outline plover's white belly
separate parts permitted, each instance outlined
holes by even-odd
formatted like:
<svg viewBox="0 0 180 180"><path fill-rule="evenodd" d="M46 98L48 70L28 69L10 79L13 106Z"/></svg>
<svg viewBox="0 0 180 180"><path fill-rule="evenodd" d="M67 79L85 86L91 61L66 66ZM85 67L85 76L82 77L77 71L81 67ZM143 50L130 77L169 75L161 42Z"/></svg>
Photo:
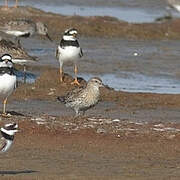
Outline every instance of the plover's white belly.
<svg viewBox="0 0 180 180"><path fill-rule="evenodd" d="M80 58L79 53L80 55L80 47L77 48L77 47L70 46L70 47L59 48L60 54L60 61L64 62L69 61L76 61Z"/></svg>
<svg viewBox="0 0 180 180"><path fill-rule="evenodd" d="M16 81L16 77L15 75L3 74L4 75L0 75L0 98L5 98L9 96L13 91L15 89Z"/></svg>

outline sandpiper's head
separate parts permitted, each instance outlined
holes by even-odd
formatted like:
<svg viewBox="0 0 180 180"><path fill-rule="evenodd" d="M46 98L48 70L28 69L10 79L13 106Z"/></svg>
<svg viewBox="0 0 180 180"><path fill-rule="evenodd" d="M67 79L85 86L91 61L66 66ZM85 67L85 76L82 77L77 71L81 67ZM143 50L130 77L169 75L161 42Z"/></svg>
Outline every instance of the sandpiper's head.
<svg viewBox="0 0 180 180"><path fill-rule="evenodd" d="M51 42L52 40L49 35L48 32L48 28L45 24L41 22L37 22L36 25L37 32L38 34L46 36Z"/></svg>
<svg viewBox="0 0 180 180"><path fill-rule="evenodd" d="M13 57L9 54L3 54L0 59L0 67L11 67L9 68L13 67L12 58Z"/></svg>
<svg viewBox="0 0 180 180"><path fill-rule="evenodd" d="M3 126L0 130L3 136L6 138L6 136L14 136L15 133L18 132L18 124L14 123L8 123L10 124L5 124L4 127Z"/></svg>
<svg viewBox="0 0 180 180"><path fill-rule="evenodd" d="M94 77L90 79L89 78L88 85L91 85L97 87L103 87L104 86L101 79L97 77Z"/></svg>
<svg viewBox="0 0 180 180"><path fill-rule="evenodd" d="M63 36L63 39L68 40L76 40L77 38L78 31L74 28L68 28L70 29L66 29Z"/></svg>

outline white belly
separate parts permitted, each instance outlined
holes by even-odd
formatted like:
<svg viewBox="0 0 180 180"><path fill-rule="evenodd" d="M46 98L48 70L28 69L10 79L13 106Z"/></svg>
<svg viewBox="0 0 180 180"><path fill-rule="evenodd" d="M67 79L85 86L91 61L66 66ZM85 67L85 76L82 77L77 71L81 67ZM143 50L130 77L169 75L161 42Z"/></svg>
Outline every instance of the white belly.
<svg viewBox="0 0 180 180"><path fill-rule="evenodd" d="M0 75L0 99L3 99L7 97L14 91L16 83L16 76L7 74L2 74L4 75Z"/></svg>
<svg viewBox="0 0 180 180"><path fill-rule="evenodd" d="M62 64L64 62L67 61L76 61L80 58L79 53L80 55L80 47L76 48L78 47L69 46L71 47L65 47L64 49L60 47L58 47L59 49L60 54L59 57L59 62L60 60Z"/></svg>

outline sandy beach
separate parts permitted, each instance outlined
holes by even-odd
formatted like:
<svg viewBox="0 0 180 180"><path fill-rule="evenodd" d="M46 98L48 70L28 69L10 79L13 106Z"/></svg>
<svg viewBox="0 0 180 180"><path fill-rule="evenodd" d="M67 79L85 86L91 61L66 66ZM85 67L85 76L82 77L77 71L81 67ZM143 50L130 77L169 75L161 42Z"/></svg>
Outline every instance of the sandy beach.
<svg viewBox="0 0 180 180"><path fill-rule="evenodd" d="M73 73L72 64L65 65L65 84L59 84L58 64L54 56L55 49L63 32L66 27L73 26L79 30L81 43L85 50L85 57L79 65L80 74L79 78L82 85L86 83L84 74L88 73L98 76L104 75L105 73L118 75L124 71L135 73L140 72L144 75L148 75L152 77L163 75L163 77L174 78L178 83L180 78L178 57L178 49L180 33L178 29L180 23L179 19L158 23L131 24L111 17L93 17L65 16L46 12L30 7L11 8L7 10L1 7L0 22L1 26L6 20L24 17L36 21L41 21L47 24L53 43L40 36L36 36L29 39L22 39L22 46L33 55L39 55L37 63L28 66L28 71L37 75L36 83L26 84L20 83L15 92L9 97L7 109L13 116L9 118L0 117L2 125L7 122L18 122L21 130L15 138L15 142L9 152L1 155L0 179L5 180L60 179L120 179L125 180L158 179L163 180L167 179L178 180L180 176L179 166L180 146L180 111L180 95L175 85L175 93L130 92L113 89L109 84L101 90L101 101L94 107L87 111L84 117L74 118L74 111L66 107L57 101L57 96L63 95L74 87L70 84L73 79ZM134 53L137 48L142 46L148 49L139 59L132 55L128 56L126 52ZM151 51L161 52L152 56ZM153 50L154 45L159 50ZM117 52L122 52L120 58ZM169 58L173 58L173 63L171 63ZM174 56L169 55L173 50ZM21 66L15 67L22 70ZM97 43L93 46L95 39ZM128 47L131 42L132 47Z"/></svg>

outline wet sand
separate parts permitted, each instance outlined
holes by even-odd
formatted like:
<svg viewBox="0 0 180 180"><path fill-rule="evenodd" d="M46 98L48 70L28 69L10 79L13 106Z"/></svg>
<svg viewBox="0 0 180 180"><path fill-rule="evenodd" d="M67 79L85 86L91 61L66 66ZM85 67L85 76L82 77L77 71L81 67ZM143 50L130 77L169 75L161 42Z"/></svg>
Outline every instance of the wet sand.
<svg viewBox="0 0 180 180"><path fill-rule="evenodd" d="M73 80L71 75L66 75L65 79L66 85L59 84L57 65L55 59L52 59L52 66L50 61L52 57L51 53L46 59L46 55L40 56L38 63L28 67L28 70L40 75L34 84L20 84L16 91L9 99L7 108L9 112L14 115L10 118L1 118L1 124L11 121L18 122L22 131L17 134L14 145L9 152L1 156L1 163L0 174L2 180L11 179L110 179L171 179L175 180L180 178L179 170L180 126L179 121L180 95L143 93L131 93L119 91L115 91L108 87L101 89L101 100L99 104L86 112L85 117L74 118L74 112L70 109L65 108L61 103L57 102L56 97L64 94L69 90L73 88L69 83ZM59 38L59 32L62 32L68 24L77 26L83 36L91 39L93 37L103 38L118 37L140 39L146 38L152 40L157 39L173 39L179 32L174 32L172 25L169 30L170 36L162 36L162 28L170 27L169 23L157 24L140 24L142 25L129 24L109 18L98 18L66 17L52 14L48 14L31 8L27 9L20 8L16 13L13 9L8 12L3 10L0 16L2 24L5 20L16 16L20 17L22 12L25 10L25 16L33 19L40 20L47 23L49 27L55 27L50 29L50 34L56 42L52 44L46 40L40 40L40 36L28 41L23 39L23 45L26 49L31 50L33 42L38 42L41 47L47 47L54 48ZM129 63L122 60L118 67L129 68L131 60ZM108 31L104 26L106 23L114 31ZM72 65L67 65L64 71L68 72ZM142 34L138 31L143 27L146 32ZM168 65L164 67L170 72L172 67ZM156 27L157 34L150 31ZM103 72L99 65L96 70ZM171 22L175 27L174 21L179 22L179 20L175 20ZM86 84L82 78L81 85ZM93 64L89 63L90 67L94 68ZM113 72L113 66L109 70ZM104 29L101 29L101 23ZM92 29L98 26L98 29ZM83 66L87 68L84 62ZM80 27L78 23L82 23ZM127 27L130 28L128 32Z"/></svg>

